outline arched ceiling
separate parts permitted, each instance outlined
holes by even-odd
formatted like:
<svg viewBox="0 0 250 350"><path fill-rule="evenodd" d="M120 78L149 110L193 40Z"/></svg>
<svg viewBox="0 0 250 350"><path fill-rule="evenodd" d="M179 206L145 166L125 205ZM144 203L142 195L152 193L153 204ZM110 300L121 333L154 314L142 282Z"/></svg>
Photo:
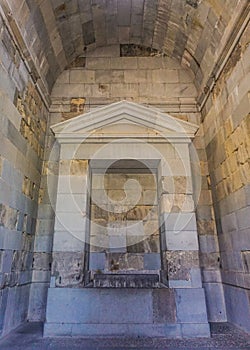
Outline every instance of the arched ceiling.
<svg viewBox="0 0 250 350"><path fill-rule="evenodd" d="M225 45L232 30L248 0L19 0L2 0L10 9L25 42L50 89L53 85L58 75L77 57L94 48L114 44L134 44L151 50L155 50L176 59L182 64L188 66L194 73L197 87L202 86L213 68L213 64Z"/></svg>

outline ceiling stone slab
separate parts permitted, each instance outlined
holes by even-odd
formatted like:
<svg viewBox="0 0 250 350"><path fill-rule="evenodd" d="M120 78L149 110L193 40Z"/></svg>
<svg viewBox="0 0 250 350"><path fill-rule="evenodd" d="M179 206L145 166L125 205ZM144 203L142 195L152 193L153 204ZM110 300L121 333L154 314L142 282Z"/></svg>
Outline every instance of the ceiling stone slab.
<svg viewBox="0 0 250 350"><path fill-rule="evenodd" d="M249 4L249 0L83 0L25 0L21 2L14 0L2 0L3 4L7 3L34 61L40 67L41 75L46 77L50 91L59 73L72 63L79 56L83 56L89 51L103 46L117 44L134 44L151 48L178 60L182 64L190 68L194 74L197 88L203 90L214 68L233 32L244 10ZM210 58L213 58L213 65Z"/></svg>

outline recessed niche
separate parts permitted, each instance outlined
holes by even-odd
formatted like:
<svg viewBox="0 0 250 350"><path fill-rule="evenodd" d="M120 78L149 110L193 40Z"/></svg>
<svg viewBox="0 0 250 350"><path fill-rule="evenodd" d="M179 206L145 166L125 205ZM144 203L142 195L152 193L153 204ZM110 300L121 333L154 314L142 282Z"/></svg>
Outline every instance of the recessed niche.
<svg viewBox="0 0 250 350"><path fill-rule="evenodd" d="M160 270L160 254L159 221L158 214L156 170L147 168L142 162L131 160L123 160L115 162L107 169L101 173L99 172L92 172L91 203L90 248L90 269L93 272L112 273L148 273L151 271Z"/></svg>

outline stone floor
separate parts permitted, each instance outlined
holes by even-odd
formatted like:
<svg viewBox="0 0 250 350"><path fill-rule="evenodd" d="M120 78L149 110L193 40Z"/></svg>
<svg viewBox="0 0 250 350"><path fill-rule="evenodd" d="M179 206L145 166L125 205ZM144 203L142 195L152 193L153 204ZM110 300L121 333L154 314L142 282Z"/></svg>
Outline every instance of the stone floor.
<svg viewBox="0 0 250 350"><path fill-rule="evenodd" d="M0 341L0 349L3 350L45 350L49 349L56 350L61 350L68 349L73 350L77 349L88 350L100 350L151 349L165 350L184 349L190 350L195 349L203 350L214 349L228 350L226 349L250 349L250 336L231 325L227 323L211 324L211 331L212 335L210 339L188 339L182 340L162 338L109 338L42 338L42 331L43 327L41 323L30 323L22 326Z"/></svg>

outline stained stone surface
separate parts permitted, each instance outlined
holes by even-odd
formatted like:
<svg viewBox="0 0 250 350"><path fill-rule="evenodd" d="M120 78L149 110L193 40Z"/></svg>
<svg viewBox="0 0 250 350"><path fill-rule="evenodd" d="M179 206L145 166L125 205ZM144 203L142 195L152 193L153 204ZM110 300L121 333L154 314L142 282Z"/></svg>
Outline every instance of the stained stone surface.
<svg viewBox="0 0 250 350"><path fill-rule="evenodd" d="M126 168L123 173L107 173L103 176L98 174L92 174L92 186L93 190L91 210L90 251L95 254L91 258L91 268L98 265L94 260L98 258L98 250L107 261L101 266L99 263L99 270L107 272L114 271L131 271L129 272L144 270L147 264L147 270L159 269L159 264L150 266L150 259L147 259L148 254L156 253L160 258L160 244L158 214L158 208L155 202L157 194L156 189L156 176L152 174L147 174L125 173ZM151 197L148 196L148 191L151 191Z"/></svg>
<svg viewBox="0 0 250 350"><path fill-rule="evenodd" d="M54 252L52 256L53 261L52 268L52 275L55 276L55 285L59 287L66 287L64 286L73 287L78 287L83 285L83 281L84 259L84 252Z"/></svg>
<svg viewBox="0 0 250 350"><path fill-rule="evenodd" d="M46 105L31 76L29 68L25 64L25 58L21 55L14 42L7 25L3 20L1 12L0 21L1 30L0 39L0 336L4 335L27 319L29 304L30 284L41 276L46 278L50 257L44 252L46 256L41 256L34 254L34 246L36 230L38 223L38 213L39 197L43 168L43 160L46 147L46 136L48 113Z"/></svg>

